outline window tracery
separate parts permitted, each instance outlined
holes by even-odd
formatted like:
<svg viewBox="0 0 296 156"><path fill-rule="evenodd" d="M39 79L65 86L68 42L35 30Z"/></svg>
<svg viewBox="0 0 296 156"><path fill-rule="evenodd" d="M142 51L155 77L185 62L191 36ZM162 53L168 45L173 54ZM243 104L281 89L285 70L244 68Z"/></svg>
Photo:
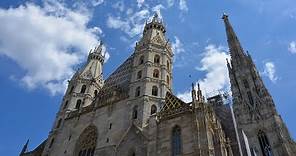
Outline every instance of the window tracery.
<svg viewBox="0 0 296 156"><path fill-rule="evenodd" d="M94 126L89 126L82 132L79 138L77 143L76 144L76 156L94 156L96 146L97 142L97 128Z"/></svg>

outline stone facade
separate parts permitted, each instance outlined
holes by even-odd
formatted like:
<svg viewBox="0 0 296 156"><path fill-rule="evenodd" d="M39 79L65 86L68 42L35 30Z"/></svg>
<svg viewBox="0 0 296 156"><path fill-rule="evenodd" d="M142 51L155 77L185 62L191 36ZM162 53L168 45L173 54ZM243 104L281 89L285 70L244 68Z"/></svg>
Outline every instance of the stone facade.
<svg viewBox="0 0 296 156"><path fill-rule="evenodd" d="M233 156L246 155L250 150L246 148L245 136L242 136L242 130L246 134L251 148L258 156L265 155L261 152L256 133L259 129L266 133L269 140L268 148L275 156L292 156L295 149L295 144L291 139L287 130L279 115L277 114L271 98L264 86L252 62L246 62L246 66L253 65L255 71L240 69L234 64L236 60L234 52L238 46L233 40L237 40L226 15L224 17L233 65L228 64L232 87L234 114L230 105L224 105L221 94L205 100L199 87L192 86L192 102L186 103L172 94L172 68L173 54L171 46L165 36L166 29L156 14L150 22L146 23L141 40L136 45L134 53L104 81L102 74L104 56L102 43L89 53L88 61L82 69L78 70L70 81L55 121L47 139L33 151L26 152L27 144L23 148L20 156L156 156ZM241 76L252 80L258 78L255 84L261 87L260 96L252 92L252 96L262 100L262 111L258 115L258 110L249 108L244 102L245 98L239 94L244 93L248 90L241 91ZM267 139L262 134L260 139ZM250 56L246 60L251 61ZM272 139L271 135L277 136Z"/></svg>

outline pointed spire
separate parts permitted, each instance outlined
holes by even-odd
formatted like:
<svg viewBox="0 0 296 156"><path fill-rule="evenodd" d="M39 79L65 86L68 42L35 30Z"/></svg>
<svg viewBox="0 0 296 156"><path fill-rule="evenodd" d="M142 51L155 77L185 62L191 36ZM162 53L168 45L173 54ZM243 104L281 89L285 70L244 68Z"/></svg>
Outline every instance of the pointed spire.
<svg viewBox="0 0 296 156"><path fill-rule="evenodd" d="M197 98L198 102L203 102L204 100L204 96L203 98L202 92L200 88L200 84L198 83L197 97L198 99Z"/></svg>
<svg viewBox="0 0 296 156"><path fill-rule="evenodd" d="M29 142L29 139L27 139L26 143L23 147L21 152L20 155L24 154L27 150Z"/></svg>
<svg viewBox="0 0 296 156"><path fill-rule="evenodd" d="M228 44L230 52L231 58L231 62L232 60L235 65L241 64L239 63L243 61L241 60L244 59L246 55L243 50L239 41L230 23L228 17L228 15L224 13L222 17L223 20L225 25L227 37Z"/></svg>
<svg viewBox="0 0 296 156"><path fill-rule="evenodd" d="M197 99L196 98L196 92L194 83L192 83L192 100L194 103Z"/></svg>

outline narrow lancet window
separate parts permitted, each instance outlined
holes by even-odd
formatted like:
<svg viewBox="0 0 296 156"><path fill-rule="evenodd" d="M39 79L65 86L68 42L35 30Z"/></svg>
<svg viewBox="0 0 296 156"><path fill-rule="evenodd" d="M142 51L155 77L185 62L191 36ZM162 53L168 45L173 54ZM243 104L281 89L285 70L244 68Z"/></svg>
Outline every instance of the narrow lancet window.
<svg viewBox="0 0 296 156"><path fill-rule="evenodd" d="M155 55L154 58L154 63L159 64L160 62L160 56L159 55Z"/></svg>
<svg viewBox="0 0 296 156"><path fill-rule="evenodd" d="M272 153L268 138L267 137L265 133L261 130L260 130L258 134L258 137L261 149L263 156L272 156Z"/></svg>
<svg viewBox="0 0 296 156"><path fill-rule="evenodd" d="M81 105L81 101L82 103L81 99L78 99L75 106L75 109L79 109Z"/></svg>
<svg viewBox="0 0 296 156"><path fill-rule="evenodd" d="M153 86L152 89L152 95L154 96L158 96L158 90L157 86Z"/></svg>
<svg viewBox="0 0 296 156"><path fill-rule="evenodd" d="M85 93L86 89L86 85L83 85L81 89L80 93Z"/></svg>
<svg viewBox="0 0 296 156"><path fill-rule="evenodd" d="M179 126L175 126L173 129L172 136L172 156L180 156L181 154L181 150L182 146L180 145L182 144L181 139L181 128Z"/></svg>

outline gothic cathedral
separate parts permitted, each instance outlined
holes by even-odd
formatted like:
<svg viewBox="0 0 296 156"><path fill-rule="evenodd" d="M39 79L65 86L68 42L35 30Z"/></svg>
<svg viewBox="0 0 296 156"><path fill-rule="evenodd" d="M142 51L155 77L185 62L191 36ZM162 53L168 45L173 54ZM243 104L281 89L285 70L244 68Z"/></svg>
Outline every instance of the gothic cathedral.
<svg viewBox="0 0 296 156"><path fill-rule="evenodd" d="M296 144L292 139L281 117L277 112L272 98L265 86L250 55L243 50L237 37L230 23L227 15L223 15L231 60L226 62L228 68L231 86L233 104L224 104L223 95L218 95L205 99L199 86L192 85L192 102L186 103L174 95L172 89L172 80L173 50L165 35L166 29L161 19L155 14L151 21L145 24L142 37L137 43L133 53L105 80L102 71L105 57L102 42L90 52L86 64L74 74L70 81L54 123L47 139L32 151L27 151L28 141L23 148L19 156L296 156Z"/></svg>

